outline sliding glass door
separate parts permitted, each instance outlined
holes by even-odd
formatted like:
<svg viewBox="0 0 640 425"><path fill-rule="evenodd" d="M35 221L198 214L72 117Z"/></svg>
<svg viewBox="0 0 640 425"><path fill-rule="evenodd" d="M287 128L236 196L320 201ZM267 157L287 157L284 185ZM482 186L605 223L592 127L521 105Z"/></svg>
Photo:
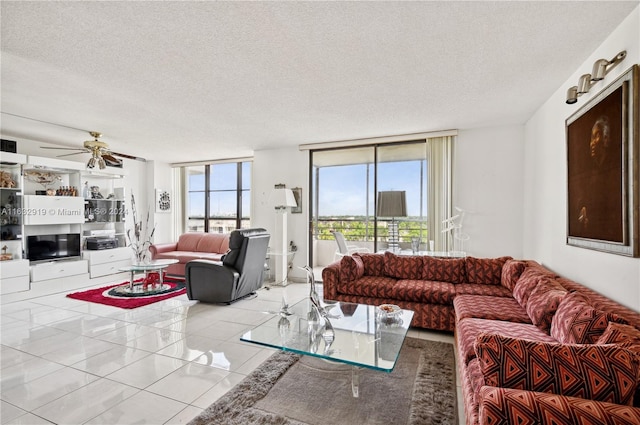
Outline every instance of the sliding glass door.
<svg viewBox="0 0 640 425"><path fill-rule="evenodd" d="M311 230L312 236L311 251L314 265L327 265L335 259L336 244L333 232L342 232L349 246L357 246L372 252L389 248L390 236L392 245L397 242L400 249L410 249L411 237L418 237L425 241L429 240L426 217L427 205L427 177L426 144L425 140L400 143L316 151L311 151ZM378 194L385 191L403 192L406 199L405 213L383 217L378 214ZM390 231L397 224L398 232Z"/></svg>

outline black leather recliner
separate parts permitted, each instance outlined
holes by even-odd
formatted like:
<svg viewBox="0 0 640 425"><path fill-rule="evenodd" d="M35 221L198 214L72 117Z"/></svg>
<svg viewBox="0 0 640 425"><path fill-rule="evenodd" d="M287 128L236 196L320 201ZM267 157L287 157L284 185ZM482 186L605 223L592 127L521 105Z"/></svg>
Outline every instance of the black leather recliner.
<svg viewBox="0 0 640 425"><path fill-rule="evenodd" d="M229 251L223 258L222 263L209 260L193 260L187 263L185 269L185 276L188 299L211 303L230 303L254 292L262 286L264 273L266 255L270 237L266 230L261 228L235 230L231 232L229 242Z"/></svg>

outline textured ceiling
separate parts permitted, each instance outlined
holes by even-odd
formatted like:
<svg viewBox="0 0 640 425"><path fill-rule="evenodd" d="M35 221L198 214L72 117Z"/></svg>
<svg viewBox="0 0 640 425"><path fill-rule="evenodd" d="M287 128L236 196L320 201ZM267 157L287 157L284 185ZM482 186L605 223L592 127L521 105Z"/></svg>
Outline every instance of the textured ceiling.
<svg viewBox="0 0 640 425"><path fill-rule="evenodd" d="M439 130L522 124L565 81L636 6L638 2L364 2L51 2L1 1L1 122L3 136L78 146L89 137L80 130L100 130L114 151L170 162L190 161L251 155L254 150L319 142Z"/></svg>

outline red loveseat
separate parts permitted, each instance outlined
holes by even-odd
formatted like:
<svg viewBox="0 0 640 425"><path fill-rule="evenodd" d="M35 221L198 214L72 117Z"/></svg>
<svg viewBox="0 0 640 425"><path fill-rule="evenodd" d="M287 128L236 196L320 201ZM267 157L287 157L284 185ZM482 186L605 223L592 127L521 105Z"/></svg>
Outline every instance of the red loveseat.
<svg viewBox="0 0 640 425"><path fill-rule="evenodd" d="M387 253L353 255L329 266L323 272L325 299L340 300L373 304L392 303L417 311L411 325L438 330L454 330L459 369L462 383L467 424L555 423L560 424L640 424L640 409L635 407L640 379L640 315L633 311L573 281L560 277L533 261L519 261L506 257L495 259L438 259L427 257L400 257Z"/></svg>
<svg viewBox="0 0 640 425"><path fill-rule="evenodd" d="M211 233L197 233L196 232L182 234L176 243L155 244L150 246L150 251L153 259L177 259L178 263L168 266L166 273L170 275L180 276L184 276L186 263L193 260L200 259L205 259L215 261L221 261L223 256L229 249L229 234Z"/></svg>

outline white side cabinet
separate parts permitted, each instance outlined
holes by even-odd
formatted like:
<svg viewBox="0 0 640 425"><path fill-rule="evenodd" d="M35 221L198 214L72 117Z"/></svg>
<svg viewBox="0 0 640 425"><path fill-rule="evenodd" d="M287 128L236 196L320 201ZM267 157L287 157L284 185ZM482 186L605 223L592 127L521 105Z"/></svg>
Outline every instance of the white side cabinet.
<svg viewBox="0 0 640 425"><path fill-rule="evenodd" d="M23 291L28 291L30 288L29 273L29 261L24 259L3 261L0 266L0 294L8 294Z"/></svg>
<svg viewBox="0 0 640 425"><path fill-rule="evenodd" d="M102 250L87 250L83 251L83 258L88 260L90 277L93 278L118 273L121 268L129 266L132 261L132 250L128 247L122 247L120 248Z"/></svg>
<svg viewBox="0 0 640 425"><path fill-rule="evenodd" d="M88 261L84 260L71 260L69 261L57 261L32 265L30 268L32 282L36 282L40 281L79 275L88 273Z"/></svg>

